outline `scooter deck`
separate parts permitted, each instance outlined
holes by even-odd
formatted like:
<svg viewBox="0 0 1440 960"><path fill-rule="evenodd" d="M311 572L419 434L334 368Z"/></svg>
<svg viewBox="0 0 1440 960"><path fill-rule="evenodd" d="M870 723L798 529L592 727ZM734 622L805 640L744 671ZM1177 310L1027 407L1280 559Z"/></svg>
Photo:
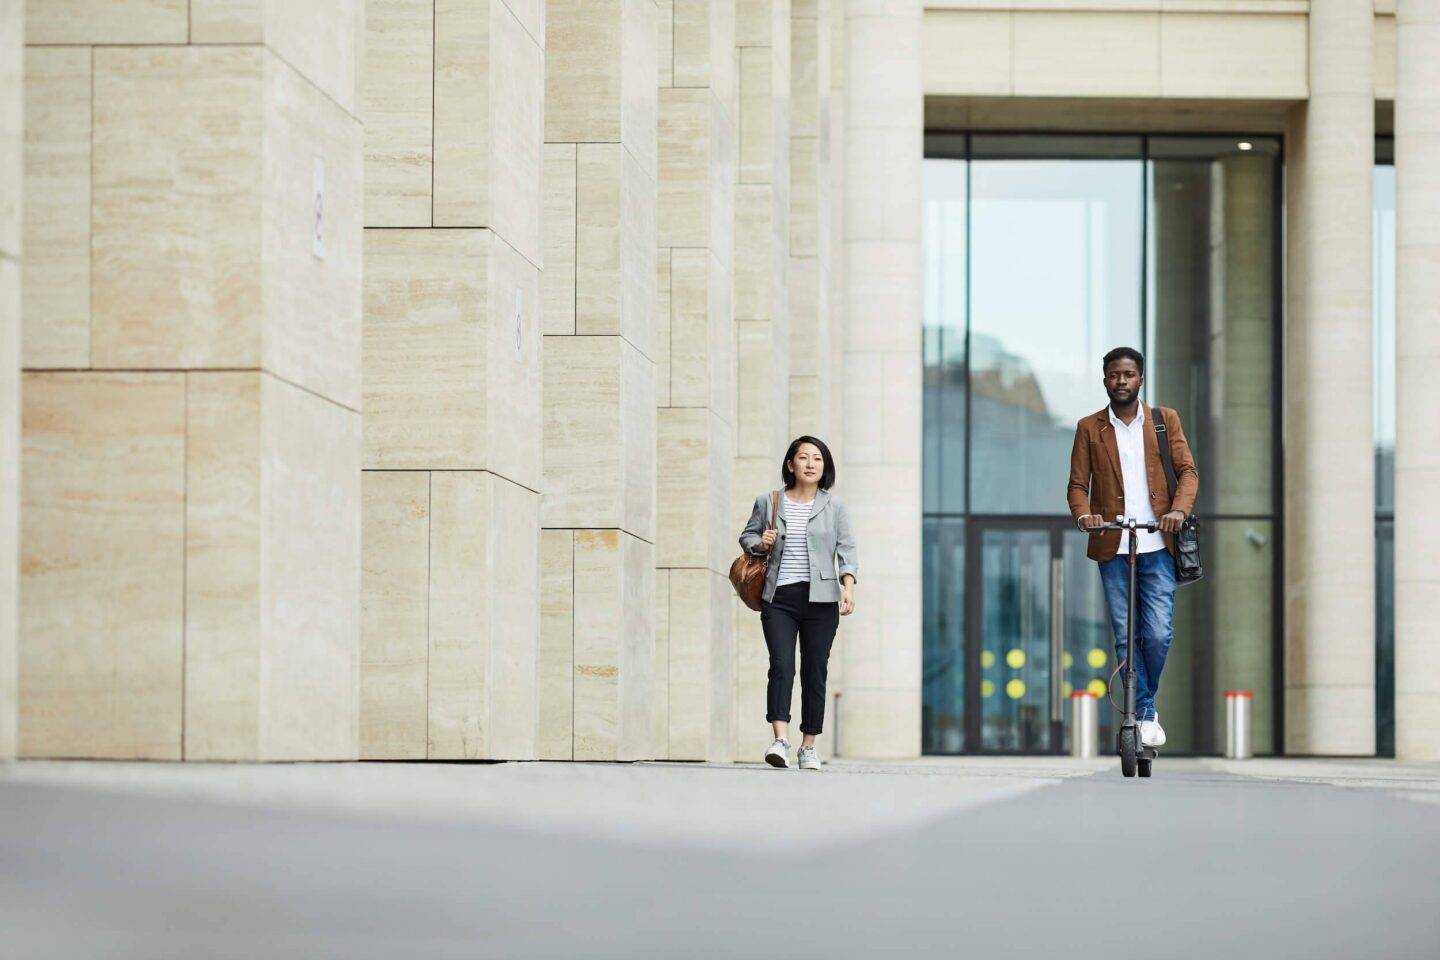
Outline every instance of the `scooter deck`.
<svg viewBox="0 0 1440 960"><path fill-rule="evenodd" d="M1159 753L1157 748L1144 746L1136 756L1140 759L1152 760L1158 757Z"/></svg>

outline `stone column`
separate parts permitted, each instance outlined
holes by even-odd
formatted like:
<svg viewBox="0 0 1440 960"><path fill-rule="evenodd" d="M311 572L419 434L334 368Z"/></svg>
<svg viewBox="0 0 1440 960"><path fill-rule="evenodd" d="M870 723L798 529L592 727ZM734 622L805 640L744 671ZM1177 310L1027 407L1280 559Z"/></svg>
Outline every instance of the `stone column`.
<svg viewBox="0 0 1440 960"><path fill-rule="evenodd" d="M921 298L920 271L923 114L920 50L922 7L921 2L847 3L844 269L846 275L843 395L844 447L838 490L851 506L861 561L856 613L842 628L845 687L839 718L841 749L846 756L909 757L920 751L921 613Z"/></svg>
<svg viewBox="0 0 1440 960"><path fill-rule="evenodd" d="M0 0L0 762L14 757L16 746L16 640L18 595L20 415L19 405L22 184L23 55L24 3L20 0Z"/></svg>
<svg viewBox="0 0 1440 960"><path fill-rule="evenodd" d="M779 467L789 439L789 192L790 182L791 0L750 0L738 4L736 40L739 74L739 159L735 230L735 314L737 386L736 453L732 488L731 545L748 518L756 495L780 485ZM769 741L765 697L768 656L758 616L744 607L734 599L737 653L737 756L744 761L758 758Z"/></svg>
<svg viewBox="0 0 1440 960"><path fill-rule="evenodd" d="M363 12L358 0L292 4L123 6L89 0L29 7L25 194L32 199L26 225L24 356L22 571L20 622L20 749L25 755L173 759L352 759L356 757L360 557L360 377L362 138L355 87Z"/></svg>
<svg viewBox="0 0 1440 960"><path fill-rule="evenodd" d="M416 0L368 0L362 103L366 128L364 363L364 572L362 587L361 752L366 759L534 759L538 754L539 519L541 478L540 293L544 56L544 11L534 4Z"/></svg>
<svg viewBox="0 0 1440 960"><path fill-rule="evenodd" d="M733 760L735 708L733 594L726 575L736 547L730 505L734 445L733 276L737 100L734 4L713 0L666 0L661 6L658 124L658 289L655 338L657 406L656 658L655 662L656 754L670 759L724 761Z"/></svg>
<svg viewBox="0 0 1440 960"><path fill-rule="evenodd" d="M654 0L552 0L547 5L544 177L545 256L544 297L541 702L541 756L552 759L627 760L654 757L656 714L652 691L655 654L656 427L657 83L658 8Z"/></svg>
<svg viewBox="0 0 1440 960"><path fill-rule="evenodd" d="M790 355L789 433L793 436L808 434L828 439L831 434L830 407L832 336L829 303L831 276L831 151L830 122L832 7L830 0L793 4L791 22L791 66L789 293Z"/></svg>
<svg viewBox="0 0 1440 960"><path fill-rule="evenodd" d="M1289 269L1286 350L1286 556L1285 751L1297 754L1371 754L1374 749L1374 481L1371 364L1372 317L1373 15L1370 5L1342 0L1315 0L1310 9L1310 100L1293 109L1287 124L1288 260Z"/></svg>
<svg viewBox="0 0 1440 960"><path fill-rule="evenodd" d="M1396 754L1401 760L1440 760L1440 555L1436 549L1436 532L1440 530L1440 435L1433 418L1440 405L1440 379L1435 376L1440 359L1440 7L1420 0L1400 0L1397 10L1397 81L1395 113L1397 249L1397 321L1396 344L1397 408L1395 536L1396 712Z"/></svg>

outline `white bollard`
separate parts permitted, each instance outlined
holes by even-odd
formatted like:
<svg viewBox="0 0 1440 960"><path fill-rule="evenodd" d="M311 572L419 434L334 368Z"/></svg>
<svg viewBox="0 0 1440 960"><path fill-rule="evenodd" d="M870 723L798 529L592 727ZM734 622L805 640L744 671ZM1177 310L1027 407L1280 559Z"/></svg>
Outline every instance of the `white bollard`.
<svg viewBox="0 0 1440 960"><path fill-rule="evenodd" d="M1225 693L1227 729L1225 757L1232 759L1250 759L1253 755L1251 727L1253 699L1253 691L1243 690L1232 690Z"/></svg>
<svg viewBox="0 0 1440 960"><path fill-rule="evenodd" d="M1099 701L1095 695L1087 691L1073 691L1070 696L1070 752L1072 757L1081 758L1092 758L1098 756L1099 712Z"/></svg>

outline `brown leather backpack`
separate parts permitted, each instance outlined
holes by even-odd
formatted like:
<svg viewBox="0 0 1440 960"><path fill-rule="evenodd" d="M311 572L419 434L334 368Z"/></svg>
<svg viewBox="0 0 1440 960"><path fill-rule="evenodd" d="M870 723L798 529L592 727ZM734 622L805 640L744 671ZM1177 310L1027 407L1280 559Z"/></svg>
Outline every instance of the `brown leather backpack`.
<svg viewBox="0 0 1440 960"><path fill-rule="evenodd" d="M737 594L749 609L759 612L762 608L764 587L768 568L768 554L758 556L745 551L731 564L729 579ZM779 506L779 491L772 491L769 529L775 529Z"/></svg>

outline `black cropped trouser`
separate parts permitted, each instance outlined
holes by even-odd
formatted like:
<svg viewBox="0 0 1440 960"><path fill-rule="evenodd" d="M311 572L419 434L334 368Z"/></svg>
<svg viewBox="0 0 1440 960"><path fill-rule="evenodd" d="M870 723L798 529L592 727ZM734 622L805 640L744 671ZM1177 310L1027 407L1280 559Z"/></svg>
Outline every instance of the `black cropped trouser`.
<svg viewBox="0 0 1440 960"><path fill-rule="evenodd" d="M769 667L767 691L767 722L791 721L790 706L796 670L797 635L799 643L802 698L802 734L819 735L823 730L828 659L839 622L839 603L810 603L808 581L781 586L777 589L773 601L762 604L761 621L769 653Z"/></svg>

